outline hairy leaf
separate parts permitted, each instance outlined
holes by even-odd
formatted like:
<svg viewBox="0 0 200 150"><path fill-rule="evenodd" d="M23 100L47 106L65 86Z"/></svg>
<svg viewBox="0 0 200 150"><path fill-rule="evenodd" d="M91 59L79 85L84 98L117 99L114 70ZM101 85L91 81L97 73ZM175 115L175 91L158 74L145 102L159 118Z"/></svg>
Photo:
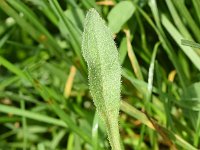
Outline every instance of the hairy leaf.
<svg viewBox="0 0 200 150"><path fill-rule="evenodd" d="M89 80L89 85L91 94L98 113L104 122L107 128L109 140L110 140L112 148L114 149L114 145L119 145L118 116L120 104L120 88L121 70L119 61L118 52L112 37L111 31L106 27L105 23L96 11L95 9L90 9L86 16L83 35L82 44L82 52L88 66ZM112 139L115 142L117 138L118 143L112 143Z"/></svg>

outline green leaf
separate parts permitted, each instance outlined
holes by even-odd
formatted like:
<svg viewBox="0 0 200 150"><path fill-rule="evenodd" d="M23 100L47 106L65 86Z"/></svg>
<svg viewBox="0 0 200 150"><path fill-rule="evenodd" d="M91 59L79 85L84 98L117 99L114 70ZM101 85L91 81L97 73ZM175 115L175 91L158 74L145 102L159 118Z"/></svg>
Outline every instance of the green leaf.
<svg viewBox="0 0 200 150"><path fill-rule="evenodd" d="M93 143L92 141L93 145L93 149L96 150L98 150L98 147L97 146L99 141L98 140L98 131L99 127L98 123L99 125L98 121L98 117L97 113L95 113L93 122L92 131L92 139Z"/></svg>
<svg viewBox="0 0 200 150"><path fill-rule="evenodd" d="M15 1L10 0L6 1L1 0L0 3L0 7L3 10L14 19L15 19L16 23L28 33L36 40L44 45L49 49L50 53L55 55L58 57L62 55L62 50L59 45L55 42L55 40L41 23L41 22L36 19L38 19L34 13L23 3L22 2L17 0ZM19 12L23 13L25 17L21 17L18 15L18 11Z"/></svg>
<svg viewBox="0 0 200 150"><path fill-rule="evenodd" d="M158 12L158 8L155 0L151 0L149 4L150 7L152 11L156 24L156 26L153 21L147 13L141 9L136 4L137 9L146 20L151 26L154 29L158 36L160 41L161 41L162 45L168 56L172 62L177 71L177 73L179 77L180 82L183 88L187 87L186 86L187 81L188 82L186 77L184 73L181 65L177 58L177 56L171 44L166 36L162 27L160 23L160 16Z"/></svg>
<svg viewBox="0 0 200 150"><path fill-rule="evenodd" d="M192 0L193 5L195 9L195 13L197 17L199 24L200 22L200 15L199 11L200 5L200 1L194 0Z"/></svg>
<svg viewBox="0 0 200 150"><path fill-rule="evenodd" d="M179 32L168 19L165 15L162 15L162 16L161 20L163 25L165 28L176 42L183 51L188 57L191 61L196 67L196 69L197 67L199 71L200 69L200 58L195 52L192 48L183 46L182 44L181 46L181 39L183 39L183 37Z"/></svg>
<svg viewBox="0 0 200 150"><path fill-rule="evenodd" d="M61 127L65 127L66 128L67 126L64 121L57 119L47 116L36 113L30 111L24 110L14 107L4 105L0 104L0 112L7 113L11 113L15 115L21 116L35 120L51 124L56 125Z"/></svg>
<svg viewBox="0 0 200 150"><path fill-rule="evenodd" d="M111 29L113 33L115 33L119 32L123 25L130 19L133 14L135 10L135 8L133 4L131 3L133 2L127 1L123 1L119 3L110 11L110 13L108 15L108 25Z"/></svg>
<svg viewBox="0 0 200 150"><path fill-rule="evenodd" d="M76 8L72 8L74 9L69 9L66 11L65 12L66 17L76 26L80 28L82 31L84 19L84 13L82 9Z"/></svg>
<svg viewBox="0 0 200 150"><path fill-rule="evenodd" d="M121 42L120 45L119 50L120 64L122 65L124 62L127 55L127 39L128 38L124 37Z"/></svg>
<svg viewBox="0 0 200 150"><path fill-rule="evenodd" d="M193 124L193 126L196 126L197 116L199 110L200 112L200 92L199 94L200 88L200 82L196 82L198 83L195 83L189 86L186 90L182 95L181 98L182 96L181 100L180 105L184 107L187 113L185 114L188 115L191 120Z"/></svg>
<svg viewBox="0 0 200 150"><path fill-rule="evenodd" d="M198 134L194 134L194 140L193 144L196 146L198 146L200 133L200 92L199 94L200 88L200 82L196 82L187 88L186 91L184 91L181 98L180 105L183 106L184 109L183 110L185 116L189 119L192 124L191 124L195 130L195 132Z"/></svg>
<svg viewBox="0 0 200 150"><path fill-rule="evenodd" d="M132 106L124 101L121 101L121 110L127 114L139 120L144 124L146 125L150 128L154 129L153 125L149 120L146 115L137 109L133 106Z"/></svg>
<svg viewBox="0 0 200 150"><path fill-rule="evenodd" d="M70 39L70 44L71 44L74 51L79 58L81 64L83 68L84 69L85 69L85 65L81 56L81 30L67 17L65 15L61 7L58 2L59 1L53 0L49 0L50 5L52 8L52 9L59 19L60 29L63 34L65 34L69 33L68 35Z"/></svg>
<svg viewBox="0 0 200 150"><path fill-rule="evenodd" d="M89 85L91 94L99 116L101 117L105 124L107 128L108 136L112 149L116 150L120 150L120 140L118 128L118 117L120 105L120 100L121 70L119 61L118 52L112 37L111 31L106 27L105 23L96 11L95 9L90 9L86 16L84 27L83 37L82 42L82 50L83 56L86 61L88 66L89 78Z"/></svg>
<svg viewBox="0 0 200 150"><path fill-rule="evenodd" d="M171 15L175 24L179 30L180 32L184 37L188 39L193 40L193 38L192 38L190 33L187 29L180 17L180 16L175 8L175 7L172 2L173 1L165 0Z"/></svg>
<svg viewBox="0 0 200 150"><path fill-rule="evenodd" d="M200 39L200 29L197 24L196 20L194 20L192 15L188 8L186 7L185 0L181 0L177 1L178 0L171 0L175 3L174 4L177 8L177 9L179 12L181 16L184 20L185 24L186 22L189 29L190 28L191 31L198 41L199 43Z"/></svg>

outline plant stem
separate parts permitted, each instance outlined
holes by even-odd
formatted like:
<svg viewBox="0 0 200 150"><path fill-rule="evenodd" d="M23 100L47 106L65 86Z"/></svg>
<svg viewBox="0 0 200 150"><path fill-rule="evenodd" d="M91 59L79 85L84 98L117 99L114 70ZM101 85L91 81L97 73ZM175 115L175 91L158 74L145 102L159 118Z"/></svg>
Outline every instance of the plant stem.
<svg viewBox="0 0 200 150"><path fill-rule="evenodd" d="M107 130L108 136L109 141L112 148L112 150L122 150L120 142L120 136L119 131L118 118L113 118L112 115L106 118L109 118L106 121Z"/></svg>

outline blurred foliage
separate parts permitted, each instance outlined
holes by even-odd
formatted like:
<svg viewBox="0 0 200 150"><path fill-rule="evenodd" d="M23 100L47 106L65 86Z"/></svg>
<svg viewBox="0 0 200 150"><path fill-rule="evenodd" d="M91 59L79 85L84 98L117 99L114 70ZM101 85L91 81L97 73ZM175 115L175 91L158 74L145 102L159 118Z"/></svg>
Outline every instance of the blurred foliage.
<svg viewBox="0 0 200 150"><path fill-rule="evenodd" d="M194 150L200 148L200 122L199 107L200 99L199 94L200 88L199 84L200 78L200 49L193 47L182 45L180 40L184 39L194 42L200 43L200 2L196 0L162 0L129 0L125 1L117 0L97 1L91 0L0 0L0 119L0 149L6 150L31 149L43 150L48 149L57 150L110 149L106 137L105 130L100 121L95 115L95 109L88 91L87 68L81 53L81 40L84 18L88 9L95 8L107 22L113 32L113 36L119 51L120 62L122 66L121 111L119 120L121 137L125 150L138 149L179 149ZM158 53L153 57L153 51ZM150 64L155 66L151 69Z"/></svg>

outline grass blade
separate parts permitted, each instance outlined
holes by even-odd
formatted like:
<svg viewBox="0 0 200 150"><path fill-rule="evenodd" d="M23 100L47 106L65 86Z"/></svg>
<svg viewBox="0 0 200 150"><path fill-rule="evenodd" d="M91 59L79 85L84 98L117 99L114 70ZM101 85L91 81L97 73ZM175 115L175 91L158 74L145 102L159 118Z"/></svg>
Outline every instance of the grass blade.
<svg viewBox="0 0 200 150"><path fill-rule="evenodd" d="M47 123L60 126L63 127L65 127L66 129L67 126L64 121L57 119L46 116L36 113L25 110L24 110L17 108L13 107L0 104L0 112L7 113L11 113L15 115L22 116L27 118L36 120L38 121Z"/></svg>
<svg viewBox="0 0 200 150"><path fill-rule="evenodd" d="M192 17L188 9L185 5L185 1L183 0L178 0L180 1L174 0L173 1L174 3L180 13L187 23L188 26L191 30L198 42L200 42L200 35L199 37L200 33L200 29Z"/></svg>
<svg viewBox="0 0 200 150"><path fill-rule="evenodd" d="M174 51L171 44L169 42L165 35L163 30L160 24L159 17L155 15L158 15L157 10L154 11L153 9L157 9L157 6L153 6L156 5L156 3L154 2L150 5L153 13L154 12L155 12L154 15L157 21L156 20L158 28L157 28L151 19L148 15L147 13L146 13L141 9L137 6L138 9L141 14L142 14L149 24L150 24L157 34L160 40L163 47L167 53L169 57L176 69L180 79L180 82L183 88L186 88L186 83L188 82L185 74L184 73L182 67L181 69L181 65L178 61L178 59L175 52ZM152 5L153 3L154 5Z"/></svg>
<svg viewBox="0 0 200 150"><path fill-rule="evenodd" d="M182 45L181 46L181 41L183 38L183 37L176 29L172 24L167 18L165 15L162 15L162 23L165 28L176 42L183 51L188 57L191 61L196 67L196 69L197 67L199 71L200 69L200 58L195 52L192 48L188 47L187 48Z"/></svg>
<svg viewBox="0 0 200 150"><path fill-rule="evenodd" d="M184 37L188 39L193 40L193 39L190 34L186 27L179 16L178 13L175 8L172 2L173 1L165 0L169 10L170 10L171 16L173 17L173 21L174 21L177 27L180 31L180 32Z"/></svg>
<svg viewBox="0 0 200 150"><path fill-rule="evenodd" d="M79 58L81 64L84 70L85 71L86 71L86 67L81 54L81 32L79 28L75 26L74 25L70 20L66 17L65 16L58 2L59 1L53 0L49 0L50 6L51 4L52 9L55 13L59 19L62 24L65 26L62 26L66 29L63 29L69 31L69 35L71 39L70 41L73 48L76 54Z"/></svg>
<svg viewBox="0 0 200 150"><path fill-rule="evenodd" d="M127 40L127 48L128 54L132 67L137 78L141 80L144 80L143 77L139 64L134 52L133 48L131 44L130 31L128 30L123 31L125 32Z"/></svg>

